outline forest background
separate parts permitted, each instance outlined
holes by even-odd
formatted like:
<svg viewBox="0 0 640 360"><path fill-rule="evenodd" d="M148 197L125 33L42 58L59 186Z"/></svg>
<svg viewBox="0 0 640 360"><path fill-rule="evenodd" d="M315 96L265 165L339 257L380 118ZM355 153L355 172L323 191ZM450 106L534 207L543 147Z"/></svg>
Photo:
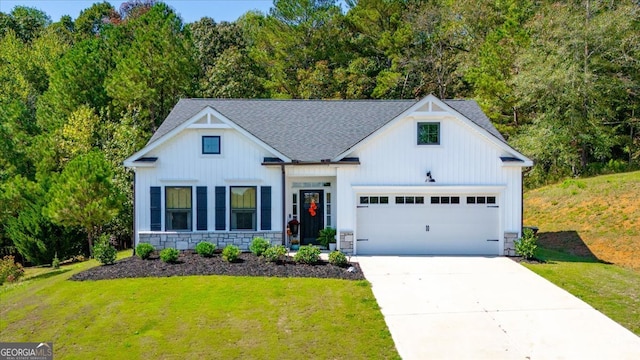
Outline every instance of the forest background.
<svg viewBox="0 0 640 360"><path fill-rule="evenodd" d="M636 1L429 0L275 0L269 13L249 12L235 22L216 22L208 16L187 25L166 3L150 0L129 0L116 9L107 2L97 3L81 12L75 20L65 15L56 23L40 10L20 6L0 15L0 248L4 254L15 253L31 264L49 264L56 254L61 260L89 251L89 244L102 233L108 233L123 247L130 246L132 234L132 172L122 167L122 161L144 145L180 97L326 99L407 99L433 94L440 98L474 98L513 147L535 160L535 166L524 174L527 188L536 187L568 177L630 170L640 165L640 3Z"/></svg>

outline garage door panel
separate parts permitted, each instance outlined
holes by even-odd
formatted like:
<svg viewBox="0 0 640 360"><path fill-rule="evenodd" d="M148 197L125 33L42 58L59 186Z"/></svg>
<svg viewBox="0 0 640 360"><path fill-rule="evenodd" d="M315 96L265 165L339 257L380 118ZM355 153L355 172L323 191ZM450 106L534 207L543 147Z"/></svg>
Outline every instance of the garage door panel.
<svg viewBox="0 0 640 360"><path fill-rule="evenodd" d="M494 255L498 254L498 241L499 209L496 205L466 204L378 204L359 207L357 211L357 250L359 254L455 254Z"/></svg>

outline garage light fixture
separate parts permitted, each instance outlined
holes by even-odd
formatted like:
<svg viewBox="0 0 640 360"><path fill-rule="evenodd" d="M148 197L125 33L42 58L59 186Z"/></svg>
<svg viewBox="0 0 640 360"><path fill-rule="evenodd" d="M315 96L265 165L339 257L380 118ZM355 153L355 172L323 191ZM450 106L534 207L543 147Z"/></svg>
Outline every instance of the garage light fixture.
<svg viewBox="0 0 640 360"><path fill-rule="evenodd" d="M426 178L425 182L435 182L435 179L432 178L431 171L428 171L426 174Z"/></svg>

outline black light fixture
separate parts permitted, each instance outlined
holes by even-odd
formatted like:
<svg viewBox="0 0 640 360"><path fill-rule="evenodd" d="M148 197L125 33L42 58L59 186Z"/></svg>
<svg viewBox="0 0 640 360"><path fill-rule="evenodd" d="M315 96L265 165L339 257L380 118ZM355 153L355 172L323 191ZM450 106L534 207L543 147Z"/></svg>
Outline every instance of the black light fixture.
<svg viewBox="0 0 640 360"><path fill-rule="evenodd" d="M426 178L425 182L435 182L435 179L432 178L431 171L428 171L426 174Z"/></svg>

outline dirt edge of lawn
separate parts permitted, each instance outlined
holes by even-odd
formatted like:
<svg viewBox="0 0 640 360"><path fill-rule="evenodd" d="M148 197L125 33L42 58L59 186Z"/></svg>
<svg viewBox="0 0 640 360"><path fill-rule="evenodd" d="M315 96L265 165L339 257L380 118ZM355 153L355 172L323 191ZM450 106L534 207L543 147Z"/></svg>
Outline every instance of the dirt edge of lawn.
<svg viewBox="0 0 640 360"><path fill-rule="evenodd" d="M357 263L350 263L344 267L336 266L322 260L313 265L295 263L291 257L287 257L285 261L278 263L271 263L262 258L250 253L241 253L237 261L232 263L223 260L219 253L211 257L203 257L192 251L181 251L177 263L165 263L158 258L157 253L145 261L134 255L117 261L111 265L104 265L91 268L73 275L70 279L77 281L128 278L208 275L282 277L329 278L351 280L364 280L365 278Z"/></svg>

